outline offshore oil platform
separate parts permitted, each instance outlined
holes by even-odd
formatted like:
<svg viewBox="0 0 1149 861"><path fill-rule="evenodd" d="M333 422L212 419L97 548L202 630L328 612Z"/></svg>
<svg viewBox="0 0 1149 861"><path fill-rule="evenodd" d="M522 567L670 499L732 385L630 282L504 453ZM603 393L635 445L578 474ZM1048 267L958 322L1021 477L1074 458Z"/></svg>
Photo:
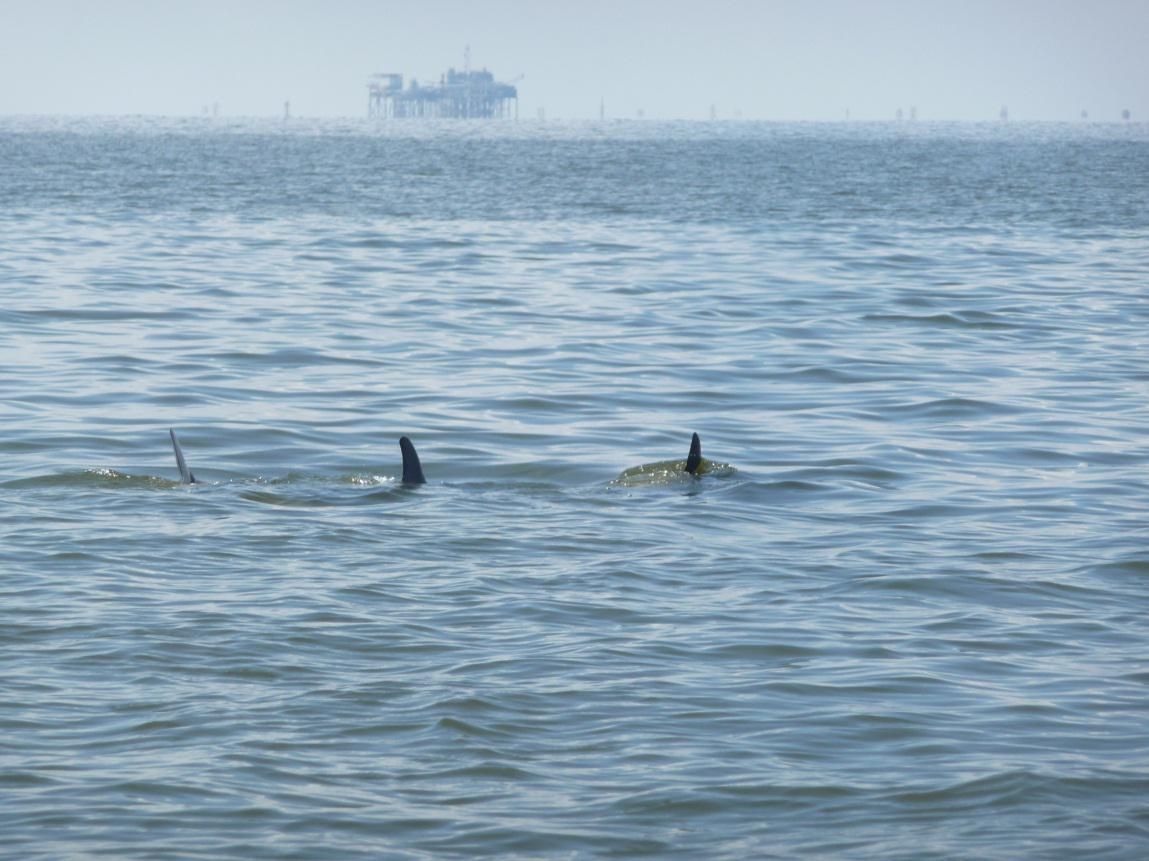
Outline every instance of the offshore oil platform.
<svg viewBox="0 0 1149 861"><path fill-rule="evenodd" d="M465 53L464 69L460 72L452 68L442 75L437 85L422 85L414 78L405 89L402 73L378 73L371 76L368 83L368 118L440 118L473 119L518 118L517 88L511 83L498 83L491 72L486 69L476 71L470 70L470 52L468 47Z"/></svg>

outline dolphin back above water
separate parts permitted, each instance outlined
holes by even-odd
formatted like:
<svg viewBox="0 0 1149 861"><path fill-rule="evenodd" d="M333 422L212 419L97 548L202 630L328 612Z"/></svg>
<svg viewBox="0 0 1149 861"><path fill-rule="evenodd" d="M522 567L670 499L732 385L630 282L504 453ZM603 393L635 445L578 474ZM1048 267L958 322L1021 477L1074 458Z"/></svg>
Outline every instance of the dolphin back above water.
<svg viewBox="0 0 1149 861"><path fill-rule="evenodd" d="M426 481L416 449L410 439L406 436L402 436L399 441L400 448L402 453L403 463L402 484L424 484Z"/></svg>
<svg viewBox="0 0 1149 861"><path fill-rule="evenodd" d="M193 474L187 465L183 452L173 428L169 430L170 436L174 452L182 483L187 484L195 484L196 480Z"/></svg>
<svg viewBox="0 0 1149 861"><path fill-rule="evenodd" d="M693 433L689 452L685 460L673 460L645 464L625 470L611 483L620 486L665 485L688 482L709 474L722 477L734 474L736 470L728 464L717 463L702 457L700 437L697 433Z"/></svg>
<svg viewBox="0 0 1149 861"><path fill-rule="evenodd" d="M426 483L420 460L414 445L407 436L402 436L399 441L403 462L402 483L414 485ZM188 484L196 484L197 480L188 466L183 452L174 429L169 429L170 436L177 465L179 470L181 483Z"/></svg>

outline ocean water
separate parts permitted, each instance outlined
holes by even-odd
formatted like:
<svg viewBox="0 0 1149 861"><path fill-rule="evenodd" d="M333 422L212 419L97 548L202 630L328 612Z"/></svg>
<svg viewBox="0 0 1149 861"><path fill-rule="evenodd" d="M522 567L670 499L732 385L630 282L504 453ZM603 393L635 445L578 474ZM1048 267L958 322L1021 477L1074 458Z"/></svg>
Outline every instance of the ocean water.
<svg viewBox="0 0 1149 861"><path fill-rule="evenodd" d="M1149 847L1149 134L1146 124L491 124L0 118L0 856L23 859L744 858L1146 858ZM615 481L628 467L685 457L692 431L721 469L698 479ZM428 484L403 487L397 438L408 434L419 448ZM180 485L167 430L175 427L199 484Z"/></svg>

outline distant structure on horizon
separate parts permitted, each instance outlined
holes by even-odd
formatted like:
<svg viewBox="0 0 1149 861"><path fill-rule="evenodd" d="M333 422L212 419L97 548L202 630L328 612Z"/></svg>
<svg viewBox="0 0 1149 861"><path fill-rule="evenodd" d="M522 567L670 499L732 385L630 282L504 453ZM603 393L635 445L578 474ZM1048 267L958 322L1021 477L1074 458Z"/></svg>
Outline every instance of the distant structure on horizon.
<svg viewBox="0 0 1149 861"><path fill-rule="evenodd" d="M440 118L473 119L518 118L518 92L514 84L497 82L491 72L486 69L475 71L470 70L468 46L463 71L450 69L442 75L437 85L423 86L414 77L405 89L402 73L376 73L368 81L368 118Z"/></svg>

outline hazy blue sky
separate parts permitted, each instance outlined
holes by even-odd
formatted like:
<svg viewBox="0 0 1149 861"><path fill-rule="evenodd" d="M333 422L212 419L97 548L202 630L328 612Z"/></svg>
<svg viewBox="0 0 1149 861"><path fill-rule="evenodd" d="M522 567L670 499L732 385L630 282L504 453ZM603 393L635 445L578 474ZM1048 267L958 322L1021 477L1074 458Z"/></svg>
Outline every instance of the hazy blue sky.
<svg viewBox="0 0 1149 861"><path fill-rule="evenodd" d="M915 105L923 119L992 119L1004 103L1017 119L1074 119L1086 108L1092 119L1116 119L1124 107L1149 120L1149 0L698 0L581 0L577 2L417 0L0 0L0 113L196 115L215 102L223 115L279 115L287 98L297 116L363 116L367 76L390 70L434 82L448 66L462 67L464 45L471 45L472 67L489 67L501 80L520 76L520 116L534 117L541 106L550 118L597 118L601 98L609 117L704 118L713 103L720 117L817 119L888 118Z"/></svg>

